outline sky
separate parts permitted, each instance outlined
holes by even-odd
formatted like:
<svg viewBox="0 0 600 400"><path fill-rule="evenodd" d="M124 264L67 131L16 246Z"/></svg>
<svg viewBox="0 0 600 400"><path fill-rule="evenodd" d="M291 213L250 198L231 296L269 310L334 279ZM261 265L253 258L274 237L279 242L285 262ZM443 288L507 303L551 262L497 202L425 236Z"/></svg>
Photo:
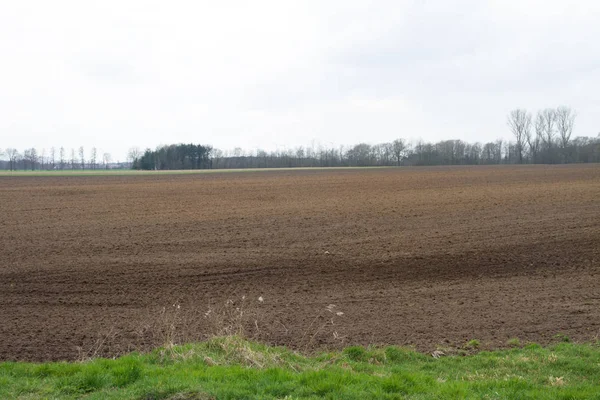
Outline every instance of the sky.
<svg viewBox="0 0 600 400"><path fill-rule="evenodd" d="M99 154L111 152L113 160L125 160L129 147L153 148L161 144L188 142L208 144L221 149L243 148L273 150L311 145L336 146L364 142L373 144L399 139L435 141L449 138L482 142L511 137L505 120L510 110L521 106L534 112L547 107L570 106L578 112L573 136L596 136L600 129L600 1L536 0L458 1L346 0L163 1L141 0L65 1L2 1L0 16L0 149L12 148L98 148Z"/></svg>

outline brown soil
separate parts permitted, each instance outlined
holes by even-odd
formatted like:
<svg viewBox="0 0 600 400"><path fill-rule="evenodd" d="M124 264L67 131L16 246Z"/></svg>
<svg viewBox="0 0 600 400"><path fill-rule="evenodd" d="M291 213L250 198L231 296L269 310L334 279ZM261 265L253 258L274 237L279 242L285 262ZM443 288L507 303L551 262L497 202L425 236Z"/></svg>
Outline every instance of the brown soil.
<svg viewBox="0 0 600 400"><path fill-rule="evenodd" d="M413 345L420 350L431 350L440 345L458 346L475 337L487 348L503 347L509 338L548 343L560 332L580 342L600 335L600 168L596 165L575 166L552 166L273 171L187 175L80 177L0 177L0 360L58 360L90 355L114 355L136 349L145 350L168 341L199 340L228 328L244 328L246 335L274 344L287 345L301 350L357 344Z"/></svg>

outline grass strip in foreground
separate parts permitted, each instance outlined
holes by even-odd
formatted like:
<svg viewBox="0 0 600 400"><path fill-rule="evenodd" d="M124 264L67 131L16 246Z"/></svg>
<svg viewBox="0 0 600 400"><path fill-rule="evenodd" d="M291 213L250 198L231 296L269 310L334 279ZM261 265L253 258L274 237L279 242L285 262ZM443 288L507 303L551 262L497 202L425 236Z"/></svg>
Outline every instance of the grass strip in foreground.
<svg viewBox="0 0 600 400"><path fill-rule="evenodd" d="M365 399L440 399L465 398L481 399L600 399L600 347L593 344L560 343L546 348L533 344L520 348L480 353L467 356L443 356L438 358L397 347L373 348L351 347L339 352L324 353L313 357L305 357L283 348L274 348L235 337L223 337L203 343L161 348L149 354L131 354L115 359L97 359L81 362L41 363L5 362L0 364L0 398L37 399L42 398L131 399Z"/></svg>

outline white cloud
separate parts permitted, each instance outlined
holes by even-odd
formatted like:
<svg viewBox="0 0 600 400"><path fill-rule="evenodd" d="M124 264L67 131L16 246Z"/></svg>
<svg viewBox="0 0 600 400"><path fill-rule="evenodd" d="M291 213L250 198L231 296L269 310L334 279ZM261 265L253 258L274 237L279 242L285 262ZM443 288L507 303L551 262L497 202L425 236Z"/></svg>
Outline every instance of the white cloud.
<svg viewBox="0 0 600 400"><path fill-rule="evenodd" d="M592 1L563 2L553 1L357 1L172 1L110 0L102 2L24 0L3 5L0 26L0 147L98 147L122 159L129 145L149 146L180 141L210 143L218 147L272 148L307 144L318 138L322 144L388 141L400 136L436 140L449 137L484 141L508 135L504 116L513 107L522 106L534 109L567 103L578 110L577 135L594 135L600 130L596 116L600 114L600 59L596 38L600 36L600 5Z"/></svg>

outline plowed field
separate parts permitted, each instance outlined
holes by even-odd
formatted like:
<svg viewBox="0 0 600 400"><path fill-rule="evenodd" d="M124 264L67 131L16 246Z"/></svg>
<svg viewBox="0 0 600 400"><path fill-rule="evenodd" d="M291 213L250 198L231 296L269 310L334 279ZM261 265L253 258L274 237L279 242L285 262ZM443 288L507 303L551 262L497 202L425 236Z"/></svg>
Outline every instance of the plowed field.
<svg viewBox="0 0 600 400"><path fill-rule="evenodd" d="M244 329L246 335L274 344L286 345L302 350L358 344L380 343L416 346L419 350L434 350L438 345L459 346L476 337L484 348L503 347L509 338L548 343L560 332L574 340L590 340L600 335L600 167L596 165L572 166L531 166L273 171L179 175L65 177L0 177L0 360L43 360L74 359L88 355L111 356L135 349L143 350L172 341L198 340L212 334Z"/></svg>

